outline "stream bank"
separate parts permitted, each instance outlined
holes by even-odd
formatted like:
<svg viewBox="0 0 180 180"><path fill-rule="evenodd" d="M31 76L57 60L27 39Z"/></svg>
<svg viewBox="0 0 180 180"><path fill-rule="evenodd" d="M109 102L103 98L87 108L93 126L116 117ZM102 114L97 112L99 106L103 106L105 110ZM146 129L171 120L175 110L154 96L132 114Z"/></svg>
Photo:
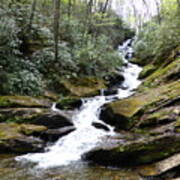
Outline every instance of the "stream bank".
<svg viewBox="0 0 180 180"><path fill-rule="evenodd" d="M55 168L42 174L35 171L26 173L22 169L22 164L6 157L2 157L1 173L0 177L5 179L10 178L15 175L17 180L23 177L27 179L61 179L73 179L68 175L72 167L74 177L88 179L88 175L92 168L95 173L90 178L100 178L100 174L104 171L103 179L109 178L116 179L123 177L134 180L152 176L156 179L165 179L169 176L174 177L178 177L179 156L178 154L180 147L179 141L180 137L179 132L179 97L180 81L173 77L178 77L179 71L179 59L176 58L159 68L145 79L133 96L110 103L104 106L101 115L101 119L111 125L115 126L116 135L109 137L105 137L103 141L94 149L84 155L84 159L89 161L107 166L126 167L134 169L135 173L127 170L114 169L108 169L93 165L89 167L86 163L78 162L63 168ZM64 134L67 134L74 131L71 119L73 106L79 107L79 98L73 96L72 101L65 101L65 111L57 112L52 108L52 100L42 99L39 100L28 97L22 99L22 97L3 97L1 114L2 122L5 119L10 122L12 117L16 119L17 123L27 122L21 126L14 124L5 124L1 123L2 127L2 131L1 136L1 146L9 142L12 143L11 137L14 142L22 144L22 139L27 137L32 139L32 135L37 137L35 144L39 144L39 138L46 137L45 141L42 141L38 147L43 147L34 151L43 151L46 141L51 139L56 136L60 137L56 129L63 128L67 125L71 130ZM22 151L17 148L15 150L11 150L13 146L10 145L11 149L5 149L10 153L27 153L33 151L25 148ZM25 162L25 171L30 169L35 165ZM123 91L118 95L124 97ZM79 175L81 171L85 173L81 176ZM28 124L36 122L34 126ZM14 132L10 136L7 132ZM53 177L52 173L56 175L58 177ZM14 172L11 170L15 165ZM62 174L56 173L61 170ZM29 139L25 139L26 144ZM96 93L100 90L96 89ZM163 168L161 164L165 164ZM61 106L64 106L61 101ZM4 135L6 133L6 139ZM164 162L170 162L170 164ZM4 126L9 126L8 128ZM82 169L80 168L82 164ZM34 174L32 178L32 173Z"/></svg>

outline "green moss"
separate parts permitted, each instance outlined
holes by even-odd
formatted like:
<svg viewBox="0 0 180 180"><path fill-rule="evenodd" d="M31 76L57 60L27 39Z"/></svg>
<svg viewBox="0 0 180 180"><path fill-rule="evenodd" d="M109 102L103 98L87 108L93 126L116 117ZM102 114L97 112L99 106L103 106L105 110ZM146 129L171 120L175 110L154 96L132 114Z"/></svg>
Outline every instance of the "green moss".
<svg viewBox="0 0 180 180"><path fill-rule="evenodd" d="M75 78L67 80L61 80L61 88L62 92L66 94L66 95L73 96L83 97L97 95L101 89L102 89L106 88L105 83L102 79L98 79L94 77L86 77L82 78Z"/></svg>
<svg viewBox="0 0 180 180"><path fill-rule="evenodd" d="M7 107L5 108L10 107L47 107L47 106L46 102L42 99L34 98L27 96L0 96L0 107Z"/></svg>
<svg viewBox="0 0 180 180"><path fill-rule="evenodd" d="M130 127L137 122L138 124L143 114L144 114L149 111L152 111L153 109L163 105L163 103L165 103L174 99L180 96L180 90L179 92L180 86L180 81L176 81L168 84L163 85L157 88L153 88L145 91L146 92L141 93L126 99L121 100L108 104L106 110L108 112L107 116L108 115L107 119L116 119L116 126L119 122L120 125L123 122L121 121L126 122L123 125L125 129ZM155 114L156 117L161 115L166 112L162 112L162 114ZM125 119L124 121L122 120Z"/></svg>
<svg viewBox="0 0 180 180"><path fill-rule="evenodd" d="M180 71L180 59L177 59L173 61L173 62L166 66L162 66L158 69L151 75L147 78L145 82L141 85L141 88L148 87L155 87L161 85L159 84L164 84L172 81L179 77Z"/></svg>
<svg viewBox="0 0 180 180"><path fill-rule="evenodd" d="M35 133L39 133L43 132L47 130L47 127L38 125L28 124L23 124L19 126L19 131L18 129L19 132L29 136L29 135L33 135Z"/></svg>
<svg viewBox="0 0 180 180"><path fill-rule="evenodd" d="M31 123L38 117L50 111L48 109L40 108L6 108L4 109L0 109L0 122L8 122L25 123Z"/></svg>
<svg viewBox="0 0 180 180"><path fill-rule="evenodd" d="M152 64L148 64L150 65L145 65L147 66L143 67L143 69L140 74L139 77L141 79L145 78L151 74L156 70L156 67Z"/></svg>
<svg viewBox="0 0 180 180"><path fill-rule="evenodd" d="M81 98L74 96L66 96L68 97L61 98L57 103L57 107L60 109L73 109L79 107L81 104Z"/></svg>

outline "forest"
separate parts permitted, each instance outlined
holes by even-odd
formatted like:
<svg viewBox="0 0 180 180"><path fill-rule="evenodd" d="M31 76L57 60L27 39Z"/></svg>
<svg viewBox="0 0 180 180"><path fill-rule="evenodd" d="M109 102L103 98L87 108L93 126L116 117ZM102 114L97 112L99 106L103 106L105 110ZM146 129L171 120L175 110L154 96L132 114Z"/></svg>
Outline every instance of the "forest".
<svg viewBox="0 0 180 180"><path fill-rule="evenodd" d="M1 0L0 5L0 180L7 180L106 180L178 180L180 176L180 61L180 0Z"/></svg>

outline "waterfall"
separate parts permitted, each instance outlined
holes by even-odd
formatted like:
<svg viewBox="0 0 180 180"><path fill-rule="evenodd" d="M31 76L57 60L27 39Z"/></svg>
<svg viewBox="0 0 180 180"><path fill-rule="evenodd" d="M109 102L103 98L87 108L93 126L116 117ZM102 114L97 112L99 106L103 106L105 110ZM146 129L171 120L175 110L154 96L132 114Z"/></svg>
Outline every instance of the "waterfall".
<svg viewBox="0 0 180 180"><path fill-rule="evenodd" d="M102 91L101 96L96 96L91 98L87 98L83 100L83 104L78 113L73 116L73 120L76 130L67 135L60 139L53 145L47 148L44 153L32 153L21 156L16 157L16 160L21 161L29 161L37 163L37 168L50 168L54 167L67 165L72 162L80 160L82 155L90 150L95 147L97 143L101 140L101 138L108 135L111 136L115 134L113 127L110 126L102 122L99 118L100 111L103 105L112 101L116 98L121 99L129 96L133 94L133 90L138 87L141 82L138 80L138 76L141 71L140 67L134 64L128 62L127 54L129 58L132 56L133 50L130 45L132 40L127 40L123 45L119 46L119 53L123 58L125 66L120 69L120 70L123 75L125 79L123 86L126 88L119 89L117 94L109 96L104 96ZM107 126L110 131L106 131L102 129L98 129L91 125L95 122L96 123L100 123ZM54 103L52 110L57 111Z"/></svg>

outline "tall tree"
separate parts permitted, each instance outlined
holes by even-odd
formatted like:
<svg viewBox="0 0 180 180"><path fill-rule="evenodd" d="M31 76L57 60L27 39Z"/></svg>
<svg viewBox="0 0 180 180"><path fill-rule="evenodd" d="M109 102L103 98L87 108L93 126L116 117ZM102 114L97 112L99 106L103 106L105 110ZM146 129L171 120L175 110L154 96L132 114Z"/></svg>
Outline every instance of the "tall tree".
<svg viewBox="0 0 180 180"><path fill-rule="evenodd" d="M72 9L72 0L68 0L68 17L70 20Z"/></svg>
<svg viewBox="0 0 180 180"><path fill-rule="evenodd" d="M159 24L161 24L161 6L160 8L161 5L159 1L157 0L155 0L156 7L157 11L157 19Z"/></svg>
<svg viewBox="0 0 180 180"><path fill-rule="evenodd" d="M31 7L31 12L29 22L29 28L28 26L29 30L31 30L33 21L36 8L37 0L33 0Z"/></svg>
<svg viewBox="0 0 180 180"><path fill-rule="evenodd" d="M58 59L58 50L59 34L59 28L60 12L60 0L53 0L54 8L54 45L55 57L55 61L59 60Z"/></svg>

